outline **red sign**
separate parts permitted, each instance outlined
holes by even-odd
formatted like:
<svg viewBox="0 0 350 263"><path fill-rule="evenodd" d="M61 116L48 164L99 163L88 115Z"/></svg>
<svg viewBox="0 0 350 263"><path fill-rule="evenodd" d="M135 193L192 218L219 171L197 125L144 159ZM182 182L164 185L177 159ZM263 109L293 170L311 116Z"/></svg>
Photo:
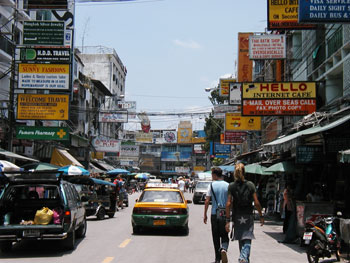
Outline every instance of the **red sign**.
<svg viewBox="0 0 350 263"><path fill-rule="evenodd" d="M243 99L242 115L247 116L261 116L284 115L292 115L296 116L301 115L307 115L316 111L316 99L273 99L269 100L255 99Z"/></svg>
<svg viewBox="0 0 350 263"><path fill-rule="evenodd" d="M246 132L239 132L225 131L224 136L224 140L225 144L240 144L244 142L246 140L247 134Z"/></svg>

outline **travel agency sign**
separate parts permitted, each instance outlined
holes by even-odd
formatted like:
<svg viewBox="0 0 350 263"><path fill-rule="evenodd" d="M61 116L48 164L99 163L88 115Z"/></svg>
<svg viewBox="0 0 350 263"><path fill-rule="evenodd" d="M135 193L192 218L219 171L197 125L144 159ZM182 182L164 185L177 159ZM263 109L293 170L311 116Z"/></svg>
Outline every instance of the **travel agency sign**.
<svg viewBox="0 0 350 263"><path fill-rule="evenodd" d="M275 82L276 83L244 83L242 91L242 115L245 116L288 116L297 116L310 114L316 110L316 82L283 82L279 83Z"/></svg>

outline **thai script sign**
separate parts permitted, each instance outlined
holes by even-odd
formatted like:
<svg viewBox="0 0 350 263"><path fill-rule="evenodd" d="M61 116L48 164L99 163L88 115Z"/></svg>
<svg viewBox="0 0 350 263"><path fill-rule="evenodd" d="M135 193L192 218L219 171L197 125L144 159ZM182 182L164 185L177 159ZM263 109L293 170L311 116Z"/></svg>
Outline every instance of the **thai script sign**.
<svg viewBox="0 0 350 263"><path fill-rule="evenodd" d="M205 152L204 148L203 150L203 145L201 144L194 144L193 147L193 152L196 154L204 154Z"/></svg>
<svg viewBox="0 0 350 263"><path fill-rule="evenodd" d="M125 112L117 112L113 113L109 112L103 112L99 113L99 122L110 123L124 123L128 122L128 112L124 111Z"/></svg>
<svg viewBox="0 0 350 263"><path fill-rule="evenodd" d="M100 137L96 137L92 142L93 145L96 151L101 152L120 152L120 146L121 144L119 140L107 138Z"/></svg>
<svg viewBox="0 0 350 263"><path fill-rule="evenodd" d="M226 113L225 118L225 130L231 131L235 131L256 130L261 130L261 118L259 117L244 117L242 116L238 113Z"/></svg>
<svg viewBox="0 0 350 263"><path fill-rule="evenodd" d="M268 30L289 29L312 29L316 27L314 25L300 24L298 22L298 10L299 6L298 4L298 0L268 0Z"/></svg>
<svg viewBox="0 0 350 263"><path fill-rule="evenodd" d="M249 37L249 55L250 59L256 60L263 59L286 59L286 39L285 35L255 35Z"/></svg>
<svg viewBox="0 0 350 263"><path fill-rule="evenodd" d="M139 156L139 146L133 145L121 145L120 157L121 156L131 156L135 157Z"/></svg>
<svg viewBox="0 0 350 263"><path fill-rule="evenodd" d="M32 45L53 46L64 46L64 22L60 21L23 21L23 45Z"/></svg>
<svg viewBox="0 0 350 263"><path fill-rule="evenodd" d="M249 36L254 34L252 33L238 33L238 65L237 69L238 73L238 77L237 81L240 82L248 82L252 81L252 72L253 64L252 60L249 59Z"/></svg>
<svg viewBox="0 0 350 263"><path fill-rule="evenodd" d="M34 89L57 90L69 90L69 64L19 64L19 78L18 89Z"/></svg>
<svg viewBox="0 0 350 263"><path fill-rule="evenodd" d="M147 133L143 132L138 132L135 134L135 138L136 142L145 143L152 143L153 141L153 133L151 132Z"/></svg>
<svg viewBox="0 0 350 263"><path fill-rule="evenodd" d="M17 119L28 120L68 120L69 114L69 95L67 94L18 94L17 115Z"/></svg>
<svg viewBox="0 0 350 263"><path fill-rule="evenodd" d="M231 146L229 145L222 144L218 143L214 143L214 154L230 154L231 152Z"/></svg>
<svg viewBox="0 0 350 263"><path fill-rule="evenodd" d="M225 131L224 134L224 143L227 144L239 144L243 143L246 139L247 135L247 132L241 132Z"/></svg>
<svg viewBox="0 0 350 263"><path fill-rule="evenodd" d="M19 139L41 140L69 140L69 133L68 128L64 127L45 127L23 126L16 126L16 138Z"/></svg>
<svg viewBox="0 0 350 263"><path fill-rule="evenodd" d="M29 48L21 47L19 49L19 58L16 59L17 62L25 63L29 62L42 63L67 63L67 64L71 62L71 50L68 48L63 48L41 47L33 47Z"/></svg>
<svg viewBox="0 0 350 263"><path fill-rule="evenodd" d="M350 1L348 0L304 0L299 0L299 22L320 23L340 23L342 22L349 23L350 15Z"/></svg>
<svg viewBox="0 0 350 263"><path fill-rule="evenodd" d="M119 109L128 110L136 110L136 101L118 101L118 107Z"/></svg>

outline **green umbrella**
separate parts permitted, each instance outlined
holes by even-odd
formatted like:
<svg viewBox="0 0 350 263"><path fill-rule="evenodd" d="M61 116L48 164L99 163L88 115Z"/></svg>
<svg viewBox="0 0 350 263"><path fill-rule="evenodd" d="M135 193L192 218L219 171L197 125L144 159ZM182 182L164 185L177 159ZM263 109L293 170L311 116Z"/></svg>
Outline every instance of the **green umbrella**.
<svg viewBox="0 0 350 263"><path fill-rule="evenodd" d="M253 164L249 164L245 166L245 172L248 173L264 175L270 174L272 173L267 172L265 167L260 165L261 164L254 163Z"/></svg>
<svg viewBox="0 0 350 263"><path fill-rule="evenodd" d="M295 167L293 163L292 162L284 161L275 164L266 169L265 172L280 172L293 173L295 171Z"/></svg>

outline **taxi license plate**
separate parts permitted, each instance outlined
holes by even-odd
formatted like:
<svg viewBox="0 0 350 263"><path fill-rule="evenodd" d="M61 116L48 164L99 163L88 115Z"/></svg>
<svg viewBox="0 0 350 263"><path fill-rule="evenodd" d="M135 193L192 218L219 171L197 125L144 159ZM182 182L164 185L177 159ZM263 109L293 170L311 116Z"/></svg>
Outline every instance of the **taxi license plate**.
<svg viewBox="0 0 350 263"><path fill-rule="evenodd" d="M23 237L40 237L40 231L38 230L24 230L23 233Z"/></svg>
<svg viewBox="0 0 350 263"><path fill-rule="evenodd" d="M153 225L166 225L166 220L154 220L153 223Z"/></svg>
<svg viewBox="0 0 350 263"><path fill-rule="evenodd" d="M303 236L303 239L306 240L311 240L312 238L313 232L305 232Z"/></svg>

